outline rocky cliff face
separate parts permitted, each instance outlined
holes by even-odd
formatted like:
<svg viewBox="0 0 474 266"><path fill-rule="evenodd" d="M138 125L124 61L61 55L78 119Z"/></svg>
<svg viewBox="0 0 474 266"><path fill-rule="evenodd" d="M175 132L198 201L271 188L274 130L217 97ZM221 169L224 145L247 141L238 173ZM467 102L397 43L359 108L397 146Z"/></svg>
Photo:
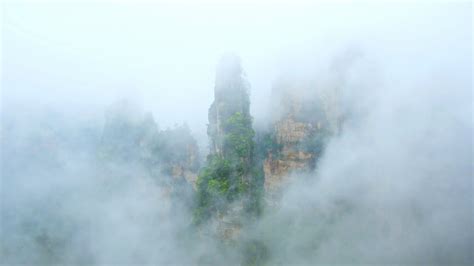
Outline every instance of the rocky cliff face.
<svg viewBox="0 0 474 266"><path fill-rule="evenodd" d="M295 177L294 173L302 173L314 170L321 155L328 137L337 133L340 125L340 115L332 110L338 106L333 102L329 102L328 98L334 101L334 95L325 91L314 92L309 88L295 88L287 84L280 85L274 88L273 99L278 106L274 108L276 116L270 128L270 133L274 148L267 150L267 154L263 162L265 178L265 197L268 204L273 205L278 203L278 197L281 193L282 189Z"/></svg>
<svg viewBox="0 0 474 266"><path fill-rule="evenodd" d="M293 117L286 117L276 123L274 127L274 131L276 136L276 142L281 146L281 150L277 154L270 152L264 162L265 184L265 188L268 193L271 193L277 190L284 185L287 180L290 173L297 170L302 171L309 170L311 169L312 161L316 155L312 153L301 150L299 144L303 142L304 139L311 135L313 129L311 124L295 121Z"/></svg>

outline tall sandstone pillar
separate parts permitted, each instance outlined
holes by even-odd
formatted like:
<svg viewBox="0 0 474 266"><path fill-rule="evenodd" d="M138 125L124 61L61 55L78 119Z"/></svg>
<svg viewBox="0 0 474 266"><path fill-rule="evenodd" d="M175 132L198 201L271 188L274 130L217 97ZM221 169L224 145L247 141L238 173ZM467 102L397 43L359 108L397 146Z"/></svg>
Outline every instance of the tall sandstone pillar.
<svg viewBox="0 0 474 266"><path fill-rule="evenodd" d="M198 205L196 218L198 222L209 221L218 235L226 239L235 239L239 234L240 229L248 218L258 213L260 208L260 194L263 189L263 171L259 172L256 166L254 152L255 147L254 138L255 133L252 127L252 118L250 114L249 85L244 76L239 57L232 55L225 55L218 64L214 92L214 100L209 110L209 117L208 132L210 143L210 153L207 160L207 165L201 173L198 179Z"/></svg>

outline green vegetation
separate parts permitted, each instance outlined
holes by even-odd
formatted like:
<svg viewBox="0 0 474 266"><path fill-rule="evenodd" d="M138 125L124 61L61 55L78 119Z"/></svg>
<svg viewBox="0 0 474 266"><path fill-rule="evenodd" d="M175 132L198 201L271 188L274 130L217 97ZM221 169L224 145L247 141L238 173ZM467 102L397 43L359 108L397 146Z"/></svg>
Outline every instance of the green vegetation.
<svg viewBox="0 0 474 266"><path fill-rule="evenodd" d="M223 127L225 131L223 147L223 155L212 154L208 158L208 164L201 172L197 181L197 207L194 214L194 222L198 224L206 220L218 211L225 211L228 204L238 199L244 200L244 211L250 215L258 215L261 210L261 196L263 192L263 170L255 162L253 156L253 152L255 145L253 138L255 134L251 126L251 118L238 112L228 118Z"/></svg>
<svg viewBox="0 0 474 266"><path fill-rule="evenodd" d="M225 155L234 158L251 158L253 153L254 144L253 137L255 136L255 132L252 128L252 121L250 117L246 116L239 112L237 112L228 118L225 122L223 127L225 132L229 132L224 136L224 149Z"/></svg>
<svg viewBox="0 0 474 266"><path fill-rule="evenodd" d="M257 155L259 159L259 160L263 160L267 157L269 153L271 153L274 159L278 159L280 157L282 148L283 148L283 145L278 143L276 139L275 133L273 130L271 133L267 132L262 132L258 134L257 135L257 141L256 139L257 147Z"/></svg>
<svg viewBox="0 0 474 266"><path fill-rule="evenodd" d="M219 210L223 210L226 202L230 202L235 193L231 193L231 187L229 177L232 171L231 172L230 162L216 156L211 156L208 159L208 166L203 169L198 177L197 184L198 193L197 198L197 207L194 213L194 222L198 224L207 219L211 216L211 214Z"/></svg>

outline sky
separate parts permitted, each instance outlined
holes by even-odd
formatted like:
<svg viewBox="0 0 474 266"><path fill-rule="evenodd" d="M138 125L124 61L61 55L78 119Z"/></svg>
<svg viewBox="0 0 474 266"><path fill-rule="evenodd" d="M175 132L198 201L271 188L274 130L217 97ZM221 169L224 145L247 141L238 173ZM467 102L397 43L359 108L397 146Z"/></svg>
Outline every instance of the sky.
<svg viewBox="0 0 474 266"><path fill-rule="evenodd" d="M395 3L382 5L373 3L357 4L283 4L271 5L263 3L249 4L182 4L121 3L117 4L81 2L73 4L44 3L34 4L18 4L9 1L3 5L2 34L3 55L2 104L26 108L45 106L63 109L95 112L121 98L131 99L153 113L160 126L167 127L186 121L198 135L204 135L208 108L212 101L216 64L222 53L233 52L239 55L251 86L252 111L257 120L267 105L273 81L281 75L295 74L316 79L328 66L332 58L347 50L358 49L369 55L377 71L388 77L430 75L446 60L455 62L460 71L469 71L464 51L471 47L471 12L468 4L439 5ZM413 66L413 56L418 58Z"/></svg>

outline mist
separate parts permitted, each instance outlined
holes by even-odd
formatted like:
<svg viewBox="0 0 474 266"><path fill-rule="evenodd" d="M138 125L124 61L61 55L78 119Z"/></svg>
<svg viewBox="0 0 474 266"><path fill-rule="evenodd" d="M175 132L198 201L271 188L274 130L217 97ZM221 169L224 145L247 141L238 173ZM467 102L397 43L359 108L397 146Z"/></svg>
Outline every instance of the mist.
<svg viewBox="0 0 474 266"><path fill-rule="evenodd" d="M368 3L308 3L158 4L124 2L86 2L70 4L50 3L6 2L1 7L1 193L0 260L2 265L308 265L330 264L473 265L474 226L472 135L472 4L468 2ZM306 104L309 110L331 108L336 130L327 137L314 167L307 171L293 171L286 174L277 203L265 203L257 217L243 217L238 237L222 237L215 233L220 218L211 219L198 227L194 223L200 180L212 154L208 127L220 57L229 53L238 55L249 88L250 110L257 148L261 136L284 117L282 103L274 99L279 86ZM314 120L320 114L312 111L297 119ZM333 95L325 103L311 101L320 95ZM229 209L238 209L238 202L232 202Z"/></svg>

